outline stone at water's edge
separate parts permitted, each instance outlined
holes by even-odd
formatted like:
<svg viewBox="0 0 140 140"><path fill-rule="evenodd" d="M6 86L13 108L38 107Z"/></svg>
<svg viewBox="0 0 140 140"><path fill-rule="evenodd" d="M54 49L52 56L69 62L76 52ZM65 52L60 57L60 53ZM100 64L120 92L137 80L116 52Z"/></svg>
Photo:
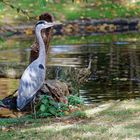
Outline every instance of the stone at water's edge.
<svg viewBox="0 0 140 140"><path fill-rule="evenodd" d="M71 21L67 21L62 24L64 25L58 25L53 28L53 35L74 35L78 36L87 35L92 35L100 33L110 33L114 32L116 33L120 32L135 31L140 31L140 19L129 19L124 18L120 19L112 19L114 20L106 19L101 19L97 20L91 19L84 19ZM0 35L2 36L6 36L6 31L9 32L13 33L13 35L17 35L19 36L25 34L29 36L34 34L33 28L35 27L32 25L22 25L15 27L13 27L9 25L10 26L4 26L0 27Z"/></svg>
<svg viewBox="0 0 140 140"><path fill-rule="evenodd" d="M44 85L39 92L49 95L57 102L60 102L67 103L67 101L66 96L70 95L70 90L68 84L64 82L62 82L58 80L47 80Z"/></svg>

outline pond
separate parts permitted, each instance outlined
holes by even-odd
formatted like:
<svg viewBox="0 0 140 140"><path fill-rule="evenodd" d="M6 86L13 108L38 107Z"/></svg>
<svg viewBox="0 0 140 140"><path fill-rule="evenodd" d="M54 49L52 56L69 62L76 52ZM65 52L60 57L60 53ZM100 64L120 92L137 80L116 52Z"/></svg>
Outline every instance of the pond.
<svg viewBox="0 0 140 140"><path fill-rule="evenodd" d="M47 65L48 69L47 76L50 79L58 79L62 80L72 79L75 83L73 71L88 68L89 62L91 62L91 72L89 76L86 80L86 83L81 83L79 89L80 95L86 103L102 102L102 101L135 98L140 97L140 45L138 42L134 42L118 41L119 42L101 43L97 42L93 44L71 45L61 45L51 46L48 55L48 61ZM22 47L22 48L2 50L0 52L0 64L1 66L0 71L1 75L0 82L0 99L1 99L11 93L17 88L18 84L18 79L14 79L4 78L2 73L8 72L8 70L12 73L18 71L19 75L17 77L21 75L24 69L28 64L30 48L26 48ZM16 46L20 46L20 38L18 41L14 40L11 44L11 49L16 43ZM16 69L16 71L11 71L12 70Z"/></svg>

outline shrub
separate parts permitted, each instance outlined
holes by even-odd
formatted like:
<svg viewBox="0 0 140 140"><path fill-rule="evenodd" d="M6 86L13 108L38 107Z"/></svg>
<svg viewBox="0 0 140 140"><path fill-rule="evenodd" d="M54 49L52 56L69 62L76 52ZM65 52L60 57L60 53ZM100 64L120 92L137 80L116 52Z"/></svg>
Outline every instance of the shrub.
<svg viewBox="0 0 140 140"><path fill-rule="evenodd" d="M83 101L79 96L75 95L71 95L67 97L68 101L69 106L70 105L74 105L74 106L79 104L79 105L83 104Z"/></svg>
<svg viewBox="0 0 140 140"><path fill-rule="evenodd" d="M68 101L68 104L60 103L53 100L51 96L45 95L41 95L39 100L40 100L36 107L37 112L37 116L42 117L46 117L55 116L60 117L65 115L68 113L64 113L69 111L69 105L75 106L80 104L81 105L83 103L81 99L79 99L81 98L75 95L71 95L67 97Z"/></svg>
<svg viewBox="0 0 140 140"><path fill-rule="evenodd" d="M41 117L56 116L62 116L64 115L63 111L67 110L68 106L67 108L68 105L63 103L59 103L54 101L51 96L46 95L42 95L41 97L40 95L40 101L36 108L37 110L37 115Z"/></svg>

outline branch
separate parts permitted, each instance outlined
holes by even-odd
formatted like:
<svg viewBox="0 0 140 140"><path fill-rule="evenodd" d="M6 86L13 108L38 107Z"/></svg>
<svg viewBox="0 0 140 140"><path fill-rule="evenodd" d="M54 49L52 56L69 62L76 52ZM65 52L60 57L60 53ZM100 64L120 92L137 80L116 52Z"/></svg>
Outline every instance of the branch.
<svg viewBox="0 0 140 140"><path fill-rule="evenodd" d="M27 11L26 11L19 7L17 7L9 2L8 1L0 0L0 2L7 6L9 6L11 8L16 10L18 12L16 13L21 13L27 17L29 20L30 17Z"/></svg>

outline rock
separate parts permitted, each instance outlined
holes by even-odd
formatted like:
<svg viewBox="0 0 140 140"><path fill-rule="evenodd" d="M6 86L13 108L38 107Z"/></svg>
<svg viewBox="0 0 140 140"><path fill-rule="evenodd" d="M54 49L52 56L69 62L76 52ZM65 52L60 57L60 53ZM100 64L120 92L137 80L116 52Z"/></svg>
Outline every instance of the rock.
<svg viewBox="0 0 140 140"><path fill-rule="evenodd" d="M55 101L60 102L67 103L67 101L65 97L69 95L70 94L68 85L66 83L62 82L61 82L58 80L49 80L47 81L46 81L42 89L40 90L43 91L45 93L49 93L49 95L51 95Z"/></svg>

